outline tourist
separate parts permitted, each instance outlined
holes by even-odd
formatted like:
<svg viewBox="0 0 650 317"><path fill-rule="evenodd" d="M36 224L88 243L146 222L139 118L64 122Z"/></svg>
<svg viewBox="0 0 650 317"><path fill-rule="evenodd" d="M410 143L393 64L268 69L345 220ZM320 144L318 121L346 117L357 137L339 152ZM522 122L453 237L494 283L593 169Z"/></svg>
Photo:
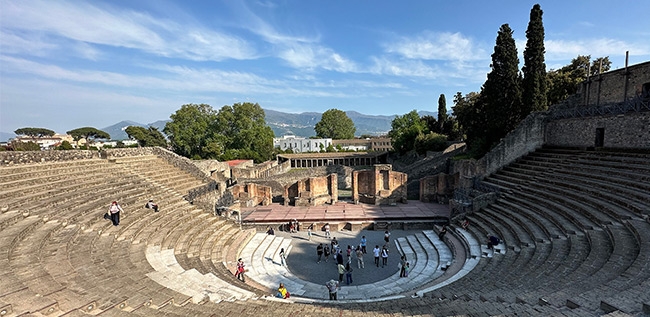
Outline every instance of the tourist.
<svg viewBox="0 0 650 317"><path fill-rule="evenodd" d="M388 249L384 246L381 251L382 263L382 268L386 266L387 266L388 253Z"/></svg>
<svg viewBox="0 0 650 317"><path fill-rule="evenodd" d="M325 284L329 292L329 299L332 300L337 300L337 291L339 287L339 283L332 279L333 280L331 280Z"/></svg>
<svg viewBox="0 0 650 317"><path fill-rule="evenodd" d="M156 212L158 212L159 211L158 206L158 204L154 203L153 199L151 199L145 204L145 208L152 209Z"/></svg>
<svg viewBox="0 0 650 317"><path fill-rule="evenodd" d="M350 257L352 252L352 248L351 245L348 245L347 248L347 255L348 259Z"/></svg>
<svg viewBox="0 0 650 317"><path fill-rule="evenodd" d="M440 240L443 241L443 238L444 236L447 232L447 228L444 224L438 235Z"/></svg>
<svg viewBox="0 0 650 317"><path fill-rule="evenodd" d="M359 269L364 268L365 268L365 266L363 256L364 252L358 247L356 248L356 252L358 267Z"/></svg>
<svg viewBox="0 0 650 317"><path fill-rule="evenodd" d="M312 235L313 224L312 226L311 224L308 228L308 232L307 233L308 237L308 241L311 241Z"/></svg>
<svg viewBox="0 0 650 317"><path fill-rule="evenodd" d="M343 264L339 264L337 265L339 276L339 283L342 283L344 274L345 274L346 270L345 266Z"/></svg>
<svg viewBox="0 0 650 317"><path fill-rule="evenodd" d="M285 299L290 297L290 294L282 282L279 285L278 292L276 295L276 297Z"/></svg>
<svg viewBox="0 0 650 317"><path fill-rule="evenodd" d="M334 238L333 236L331 243L331 247L332 253L337 254L338 254L338 250L339 246L338 241L335 236Z"/></svg>
<svg viewBox="0 0 650 317"><path fill-rule="evenodd" d="M317 263L320 263L321 261L321 260L323 253L323 244L321 243L317 246L316 250L317 250L318 259Z"/></svg>
<svg viewBox="0 0 650 317"><path fill-rule="evenodd" d="M290 228L289 232L291 233L295 233L295 230L294 223L295 222L291 221L289 223L289 230Z"/></svg>
<svg viewBox="0 0 650 317"><path fill-rule="evenodd" d="M235 274L236 278L242 281L243 282L245 282L245 266L243 261L242 258L239 258L237 264L237 266Z"/></svg>
<svg viewBox="0 0 650 317"><path fill-rule="evenodd" d="M488 249L494 249L492 248L500 243L500 239L497 237L492 235L488 235L488 241L487 245Z"/></svg>
<svg viewBox="0 0 650 317"><path fill-rule="evenodd" d="M404 277L408 277L409 272L410 270L410 266L409 262L406 262L405 266L405 270L404 270L405 272Z"/></svg>
<svg viewBox="0 0 650 317"><path fill-rule="evenodd" d="M461 223L461 227L462 229L466 229L468 228L470 224L469 219L465 218L464 217Z"/></svg>
<svg viewBox="0 0 650 317"><path fill-rule="evenodd" d="M387 229L387 231L385 231L384 238L385 243L386 241L386 245L389 241L390 233Z"/></svg>
<svg viewBox="0 0 650 317"><path fill-rule="evenodd" d="M366 235L362 236L360 243L360 246L363 253L365 254L367 253L366 246L367 241L365 236Z"/></svg>
<svg viewBox="0 0 650 317"><path fill-rule="evenodd" d="M400 260L400 277L406 277L406 264L407 262L406 257L407 256L403 255Z"/></svg>
<svg viewBox="0 0 650 317"><path fill-rule="evenodd" d="M274 230L271 226L267 226L267 232L266 230L267 235L274 235Z"/></svg>
<svg viewBox="0 0 650 317"><path fill-rule="evenodd" d="M328 259L330 255L330 250L329 245L326 244L324 247L324 258L325 262L328 262Z"/></svg>
<svg viewBox="0 0 650 317"><path fill-rule="evenodd" d="M279 255L281 262L281 266L286 266L286 255L284 249L285 248L281 248L280 253L279 251Z"/></svg>
<svg viewBox="0 0 650 317"><path fill-rule="evenodd" d="M110 206L108 211L110 215L111 220L114 226L118 226L120 221L120 212L123 212L123 210L117 201L113 201Z"/></svg>
<svg viewBox="0 0 650 317"><path fill-rule="evenodd" d="M350 285L352 282L352 272L353 270L349 262L346 265L346 285Z"/></svg>
<svg viewBox="0 0 650 317"><path fill-rule="evenodd" d="M330 226L329 223L326 223L324 227L325 233L325 237L329 239L331 236L330 230Z"/></svg>
<svg viewBox="0 0 650 317"><path fill-rule="evenodd" d="M298 223L297 219L293 219L293 223L295 232L299 231L300 227L299 229L299 221Z"/></svg>
<svg viewBox="0 0 650 317"><path fill-rule="evenodd" d="M343 262L343 259L342 250L340 250L336 253L335 257L336 259L336 263L338 264L341 264L342 266Z"/></svg>
<svg viewBox="0 0 650 317"><path fill-rule="evenodd" d="M377 244L373 250L374 260L377 267L379 267L379 261L381 250Z"/></svg>

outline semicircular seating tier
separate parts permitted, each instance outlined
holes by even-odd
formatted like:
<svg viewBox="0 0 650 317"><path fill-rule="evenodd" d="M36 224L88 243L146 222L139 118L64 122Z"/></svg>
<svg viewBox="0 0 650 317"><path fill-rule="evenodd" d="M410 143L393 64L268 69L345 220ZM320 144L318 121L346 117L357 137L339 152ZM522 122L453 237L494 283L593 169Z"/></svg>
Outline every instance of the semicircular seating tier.
<svg viewBox="0 0 650 317"><path fill-rule="evenodd" d="M373 285L359 285L353 294L337 303L326 301L323 287L310 285L274 263L279 246L290 252L290 239L262 235L200 209L182 197L204 182L157 155L128 156L114 160L98 159L4 165L0 169L0 316L39 315L132 315L137 316L288 315L330 316L334 314L375 315L488 315L507 314L589 316L619 311L636 316L650 310L650 192L650 155L641 153L599 152L543 148L516 161L484 180L502 190L497 202L468 216L472 225L466 230L454 228L442 243L433 231L421 231L396 240L395 247L415 261L411 280L390 277L382 282L400 287L395 291L370 296L366 289ZM125 210L119 227L102 218L111 200L118 200ZM250 258L249 280L241 284L231 273L238 257ZM295 296L288 301L269 298L280 280L291 286ZM489 251L484 244L486 235L498 235L504 242ZM153 197L161 205L160 213L144 208L144 202ZM440 266L450 260L459 262L455 269L442 274Z"/></svg>

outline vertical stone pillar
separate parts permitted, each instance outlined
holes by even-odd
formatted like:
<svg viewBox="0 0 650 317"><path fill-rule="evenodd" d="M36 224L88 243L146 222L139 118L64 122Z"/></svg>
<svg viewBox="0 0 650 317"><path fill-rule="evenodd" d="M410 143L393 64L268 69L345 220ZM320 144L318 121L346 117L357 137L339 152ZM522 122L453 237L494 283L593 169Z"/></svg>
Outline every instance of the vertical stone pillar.
<svg viewBox="0 0 650 317"><path fill-rule="evenodd" d="M359 200L359 195L358 190L359 192L358 181L358 171L353 171L352 174L351 186L352 192L352 199L355 204L358 204Z"/></svg>

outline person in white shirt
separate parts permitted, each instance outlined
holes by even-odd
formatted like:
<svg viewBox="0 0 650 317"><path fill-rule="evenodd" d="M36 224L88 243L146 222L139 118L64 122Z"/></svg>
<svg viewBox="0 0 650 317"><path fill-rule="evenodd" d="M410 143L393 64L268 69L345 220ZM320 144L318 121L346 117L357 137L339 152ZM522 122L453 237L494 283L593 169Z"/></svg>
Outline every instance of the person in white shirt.
<svg viewBox="0 0 650 317"><path fill-rule="evenodd" d="M118 226L120 221L120 212L123 212L123 210L117 201L113 201L110 206L108 211L110 215L111 220L114 226Z"/></svg>

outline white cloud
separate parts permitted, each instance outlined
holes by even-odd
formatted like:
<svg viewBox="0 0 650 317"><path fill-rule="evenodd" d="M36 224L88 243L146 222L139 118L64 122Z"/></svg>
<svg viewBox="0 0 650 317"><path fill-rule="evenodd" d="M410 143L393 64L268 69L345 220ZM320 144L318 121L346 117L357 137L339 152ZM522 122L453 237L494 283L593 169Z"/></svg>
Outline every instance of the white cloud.
<svg viewBox="0 0 650 317"><path fill-rule="evenodd" d="M307 44L300 44L296 43L287 47L279 53L279 57L283 59L293 67L304 69L314 69L318 68L345 73L358 71L358 68L355 63L343 57L339 54L328 48L317 45Z"/></svg>
<svg viewBox="0 0 650 317"><path fill-rule="evenodd" d="M131 48L168 57L176 57L197 60L249 59L256 56L254 48L246 41L230 35L195 26L180 24L171 20L157 19L142 13L126 10L116 10L109 7L100 7L81 2L45 1L34 0L14 2L4 1L0 13L3 29L26 33L45 34L53 38L60 37L86 43Z"/></svg>
<svg viewBox="0 0 650 317"><path fill-rule="evenodd" d="M476 45L471 39L466 37L459 33L435 32L428 31L413 37L402 37L392 42L384 44L385 50L390 53L394 53L410 59L437 60L483 60L490 57L483 49L476 47Z"/></svg>
<svg viewBox="0 0 650 317"><path fill-rule="evenodd" d="M612 56L624 56L625 51L629 51L633 55L650 55L650 43L646 42L628 42L621 40L606 38L597 38L599 39L576 40L545 40L546 60L553 61L569 61L579 55L590 55L594 58L604 56L610 56L610 61Z"/></svg>
<svg viewBox="0 0 650 317"><path fill-rule="evenodd" d="M37 34L21 35L10 32L0 29L0 43L2 43L2 50L3 54L9 54L26 53L35 56L45 56L53 50L57 49L59 45L49 42L43 40L41 35Z"/></svg>
<svg viewBox="0 0 650 317"><path fill-rule="evenodd" d="M432 67L425 64L421 61L411 60L404 60L398 61L390 60L385 57L380 58L372 57L371 60L373 61L374 65L370 67L370 72L374 74L385 74L403 77L419 77L433 79L440 77L441 74L437 66Z"/></svg>

